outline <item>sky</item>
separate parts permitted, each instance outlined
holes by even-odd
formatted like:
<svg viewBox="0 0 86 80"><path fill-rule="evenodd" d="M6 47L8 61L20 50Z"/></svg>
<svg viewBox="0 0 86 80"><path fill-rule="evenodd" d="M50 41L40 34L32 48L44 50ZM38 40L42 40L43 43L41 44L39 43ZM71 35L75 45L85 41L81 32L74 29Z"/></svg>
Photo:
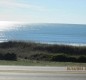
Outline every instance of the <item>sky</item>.
<svg viewBox="0 0 86 80"><path fill-rule="evenodd" d="M0 25L6 25L2 22L6 21L4 22L20 22L35 23L61 23L76 24L86 24L86 0L0 0Z"/></svg>

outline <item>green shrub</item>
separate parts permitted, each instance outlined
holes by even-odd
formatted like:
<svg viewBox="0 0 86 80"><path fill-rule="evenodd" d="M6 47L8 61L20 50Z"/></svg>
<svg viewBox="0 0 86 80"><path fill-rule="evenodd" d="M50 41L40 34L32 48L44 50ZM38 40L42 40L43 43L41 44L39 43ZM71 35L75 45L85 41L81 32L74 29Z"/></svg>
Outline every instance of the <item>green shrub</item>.
<svg viewBox="0 0 86 80"><path fill-rule="evenodd" d="M4 55L4 59L7 60L17 60L17 58L16 54L12 53L8 53Z"/></svg>
<svg viewBox="0 0 86 80"><path fill-rule="evenodd" d="M86 63L86 57L82 56L80 56L77 61L77 62L81 62Z"/></svg>

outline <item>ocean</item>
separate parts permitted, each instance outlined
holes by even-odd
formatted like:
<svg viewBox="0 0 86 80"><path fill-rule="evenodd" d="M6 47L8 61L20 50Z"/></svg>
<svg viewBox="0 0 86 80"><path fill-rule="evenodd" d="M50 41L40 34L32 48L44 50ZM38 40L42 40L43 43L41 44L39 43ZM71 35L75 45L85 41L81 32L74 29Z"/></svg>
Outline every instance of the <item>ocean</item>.
<svg viewBox="0 0 86 80"><path fill-rule="evenodd" d="M14 40L21 41L30 41L43 43L58 44L65 44L80 45L86 45L86 25L78 24L63 24L47 23L42 23L42 24L35 23L33 24L20 24L8 25L12 27L11 28L7 27L9 28L5 30L0 30L0 42L8 41L11 40L16 41Z"/></svg>

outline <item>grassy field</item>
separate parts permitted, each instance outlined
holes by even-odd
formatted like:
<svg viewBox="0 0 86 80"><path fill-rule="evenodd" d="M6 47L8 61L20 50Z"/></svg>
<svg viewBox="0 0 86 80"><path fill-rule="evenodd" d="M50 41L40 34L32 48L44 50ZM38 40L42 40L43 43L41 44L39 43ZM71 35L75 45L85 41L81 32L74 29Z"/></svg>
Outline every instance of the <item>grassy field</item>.
<svg viewBox="0 0 86 80"><path fill-rule="evenodd" d="M86 63L81 63L67 62L53 62L47 61L43 61L29 60L24 60L12 61L0 60L0 65L14 65L18 66L16 65L27 66L86 66Z"/></svg>
<svg viewBox="0 0 86 80"><path fill-rule="evenodd" d="M14 41L13 41L10 41L6 42L0 43L0 58L1 62L0 63L5 64L5 63L10 64L10 63L24 65L23 64L27 65L25 64L29 65L30 64L35 65L35 63L38 65L42 64L45 65L50 65L48 64L53 65L51 64L56 65L64 63L63 65L64 65L68 64L67 65L73 62L75 62L73 63L73 64L77 63L81 64L82 63L86 63L86 46L76 46L64 45L50 44L46 44L31 42ZM7 59L7 63L6 61ZM12 63L11 62L12 60Z"/></svg>

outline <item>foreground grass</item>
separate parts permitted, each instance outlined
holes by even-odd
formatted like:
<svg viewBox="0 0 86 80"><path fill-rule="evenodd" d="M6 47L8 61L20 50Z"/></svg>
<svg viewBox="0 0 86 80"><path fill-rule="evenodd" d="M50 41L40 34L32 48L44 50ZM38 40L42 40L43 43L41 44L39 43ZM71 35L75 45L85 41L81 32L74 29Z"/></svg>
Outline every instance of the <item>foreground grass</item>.
<svg viewBox="0 0 86 80"><path fill-rule="evenodd" d="M86 63L80 63L66 62L55 62L43 61L29 60L24 60L12 61L0 60L0 65L13 65L26 66L86 66Z"/></svg>

